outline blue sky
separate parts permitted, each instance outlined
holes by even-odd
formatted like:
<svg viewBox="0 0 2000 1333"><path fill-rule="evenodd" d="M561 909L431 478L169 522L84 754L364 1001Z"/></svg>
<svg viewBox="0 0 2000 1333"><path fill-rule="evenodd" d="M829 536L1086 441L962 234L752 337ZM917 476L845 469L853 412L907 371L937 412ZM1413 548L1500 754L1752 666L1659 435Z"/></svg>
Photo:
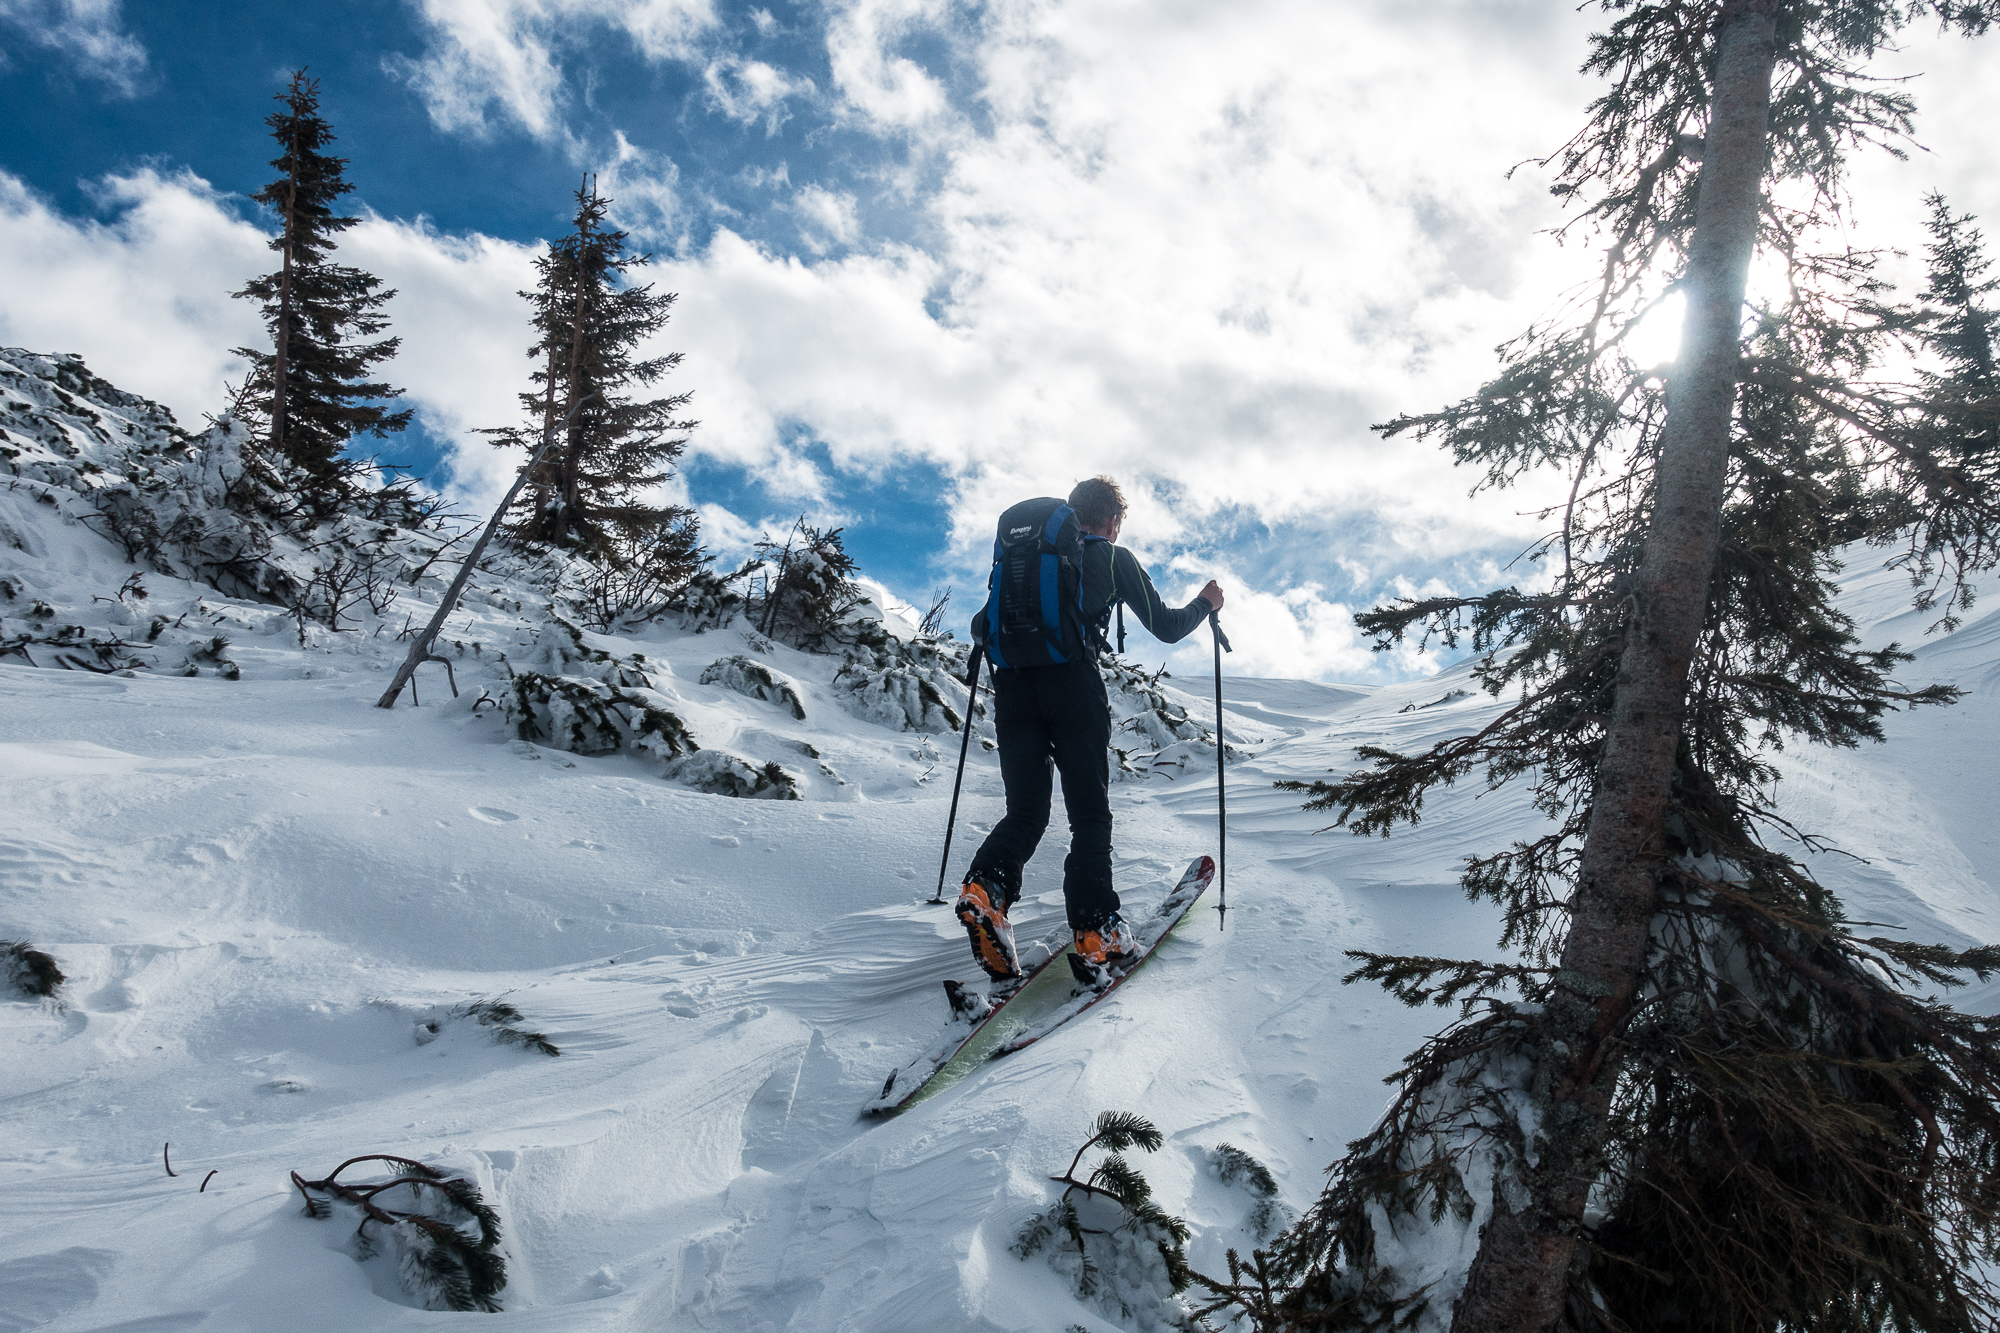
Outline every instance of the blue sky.
<svg viewBox="0 0 2000 1333"><path fill-rule="evenodd" d="M1507 169L1566 138L1595 90L1575 73L1590 16L1545 0L1243 0L1231 6L1086 0L855 0L747 5L695 0L308 0L287 4L0 0L0 343L83 352L97 371L198 421L242 368L227 351L258 336L253 311L226 295L268 263L249 193L270 177L264 116L290 68L311 68L364 215L342 252L400 289L390 312L405 351L387 370L419 412L416 432L383 447L476 507L495 496L510 467L475 432L507 420L527 370L522 302L537 245L564 225L570 190L592 170L681 306L659 346L687 354L673 387L693 390L700 429L680 482L724 555L799 514L844 526L863 567L912 601L949 582L969 599L998 509L1101 471L1120 477L1135 503L1126 535L1172 597L1217 574L1231 590L1237 667L1253 673L1375 679L1429 669L1411 656L1374 656L1352 631L1351 613L1387 595L1532 577L1503 567L1532 534L1535 491L1468 499L1468 481L1424 445L1377 440L1368 424L1465 394L1492 371L1492 347L1542 310L1588 259L1540 234L1557 218L1535 172ZM1859 238L1897 243L1911 237L1927 187L1990 219L2000 212L2000 151L1976 129L2000 118L1980 70L1996 42L1942 44L1917 35L1883 72L1916 73L1927 154L1857 175ZM1197 649L1140 654L1200 671Z"/></svg>

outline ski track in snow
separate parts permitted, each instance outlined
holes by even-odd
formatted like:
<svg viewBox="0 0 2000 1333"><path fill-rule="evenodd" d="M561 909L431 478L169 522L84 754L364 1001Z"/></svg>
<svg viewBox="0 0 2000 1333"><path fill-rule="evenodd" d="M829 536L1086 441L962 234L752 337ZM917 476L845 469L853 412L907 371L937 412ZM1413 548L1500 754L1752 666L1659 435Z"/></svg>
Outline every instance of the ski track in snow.
<svg viewBox="0 0 2000 1333"><path fill-rule="evenodd" d="M1481 723L1498 705L1465 689L1465 670L1393 688L1226 680L1230 739L1253 753L1231 768L1227 930L1206 906L1134 981L1083 1018L888 1122L857 1115L884 1075L934 1040L947 1016L940 981L978 975L949 909L929 906L955 754L847 715L828 693L834 664L725 630L699 635L656 628L616 644L658 665L700 741L790 763L810 743L845 780L807 771L803 802L734 800L664 782L651 761L570 756L515 740L502 720L426 677L425 707L372 707L398 645L345 637L293 651L259 610L150 574L155 595L236 617L242 679L93 675L0 662L0 934L50 949L70 976L59 1001L0 1003L0 1331L409 1329L451 1318L413 1309L383 1260L355 1263L344 1223L307 1220L287 1180L371 1151L415 1156L470 1173L501 1212L510 1277L494 1328L566 1330L1044 1330L1111 1326L1042 1261L1019 1262L1006 1247L1102 1109L1135 1110L1162 1128L1168 1146L1140 1162L1164 1206L1194 1225L1193 1264L1220 1273L1225 1247L1249 1248L1249 1195L1218 1183L1205 1153L1227 1140L1268 1164L1294 1210L1312 1202L1326 1167L1385 1105L1383 1078L1450 1010L1408 1011L1372 987L1343 987L1347 948L1491 957L1498 918L1457 889L1459 861L1534 827L1524 792L1468 783L1431 801L1422 825L1385 840L1328 832L1271 781L1347 769L1360 742L1408 750ZM1786 753L1785 810L1859 856L1815 858L1854 915L1955 944L2000 939L1990 757L2000 732L2000 618L1981 613L1953 636L1924 638L1899 575L1862 575L1848 597L1874 641L1918 645L1908 680L1956 679L1966 701L1889 720L1889 746ZM1138 905L1162 895L1191 856L1216 851L1214 773L1193 765L1113 786L1120 891ZM553 1060L456 1021L420 1045L417 1026L474 997L503 996L562 1050ZM810 720L696 679L710 661L756 653L798 682ZM35 573L82 604L128 570L69 528L48 528L70 544ZM1002 808L996 764L975 746L951 866L957 873ZM1060 923L1061 806L1016 919L1024 940ZM1976 987L1960 1002L2000 1008L1996 988ZM1204 717L1204 683L1176 699Z"/></svg>

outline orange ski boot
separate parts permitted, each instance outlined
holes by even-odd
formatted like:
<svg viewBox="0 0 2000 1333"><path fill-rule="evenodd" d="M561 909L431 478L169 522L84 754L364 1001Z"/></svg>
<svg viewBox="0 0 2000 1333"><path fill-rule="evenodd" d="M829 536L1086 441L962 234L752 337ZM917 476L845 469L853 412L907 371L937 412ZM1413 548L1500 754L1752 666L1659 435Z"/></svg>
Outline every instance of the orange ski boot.
<svg viewBox="0 0 2000 1333"><path fill-rule="evenodd" d="M1082 986L1100 990L1135 961L1139 950L1138 938L1118 914L1114 913L1094 929L1075 930L1073 951L1070 957L1071 973Z"/></svg>
<svg viewBox="0 0 2000 1333"><path fill-rule="evenodd" d="M980 880L968 877L955 906L956 914L967 929L975 959L994 981L1007 981L1019 976L1018 958L1004 899L998 891Z"/></svg>

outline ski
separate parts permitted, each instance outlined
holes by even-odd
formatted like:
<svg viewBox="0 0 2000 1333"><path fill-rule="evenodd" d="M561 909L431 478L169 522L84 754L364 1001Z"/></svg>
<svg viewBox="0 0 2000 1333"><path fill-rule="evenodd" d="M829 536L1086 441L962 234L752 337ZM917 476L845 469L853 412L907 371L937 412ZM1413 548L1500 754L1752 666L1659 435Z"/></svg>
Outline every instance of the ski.
<svg viewBox="0 0 2000 1333"><path fill-rule="evenodd" d="M1014 988L996 1002L969 990L953 979L942 982L953 1014L946 1031L933 1046L910 1063L891 1072L878 1094L863 1106L863 1114L891 1114L908 1106L921 1094L935 1093L957 1079L932 1087L948 1064L985 1036L1001 1013L1071 948L1066 931L1032 943L1021 954L1024 975Z"/></svg>
<svg viewBox="0 0 2000 1333"><path fill-rule="evenodd" d="M954 1014L950 1027L927 1052L888 1075L880 1092L863 1107L863 1114L892 1115L955 1084L982 1063L1032 1043L1093 1006L1129 977L1186 916L1215 877L1214 860L1203 855L1192 861L1178 883L1152 913L1135 924L1141 948L1135 961L1100 990L1080 989L1070 967L1051 966L1074 955L1067 932L1032 945L1022 959L1027 973L1012 992L994 1004L951 980L943 983Z"/></svg>
<svg viewBox="0 0 2000 1333"><path fill-rule="evenodd" d="M1029 1046L1101 1002L1128 980L1187 916L1215 878L1215 861L1204 855L1192 861L1173 891L1160 904L1151 916L1138 924L1140 951L1126 968L1110 976L1107 983L1094 987L1083 984L1083 970L1089 966L1072 955L1071 966L1077 973L1074 993L1060 1006L1017 1027L992 1049L988 1058L998 1058Z"/></svg>

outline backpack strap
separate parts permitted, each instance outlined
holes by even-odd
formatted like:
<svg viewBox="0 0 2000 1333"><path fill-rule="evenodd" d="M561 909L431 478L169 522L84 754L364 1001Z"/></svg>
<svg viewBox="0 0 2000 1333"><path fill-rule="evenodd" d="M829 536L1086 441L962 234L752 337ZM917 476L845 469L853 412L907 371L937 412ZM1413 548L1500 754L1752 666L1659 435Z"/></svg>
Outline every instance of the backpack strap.
<svg viewBox="0 0 2000 1333"><path fill-rule="evenodd" d="M996 537L993 562L989 576L989 594L986 610L988 634L986 644L987 655L996 668L1008 668L1011 664L1007 662L1001 649L1000 598L1000 580L1004 554L1002 542Z"/></svg>

